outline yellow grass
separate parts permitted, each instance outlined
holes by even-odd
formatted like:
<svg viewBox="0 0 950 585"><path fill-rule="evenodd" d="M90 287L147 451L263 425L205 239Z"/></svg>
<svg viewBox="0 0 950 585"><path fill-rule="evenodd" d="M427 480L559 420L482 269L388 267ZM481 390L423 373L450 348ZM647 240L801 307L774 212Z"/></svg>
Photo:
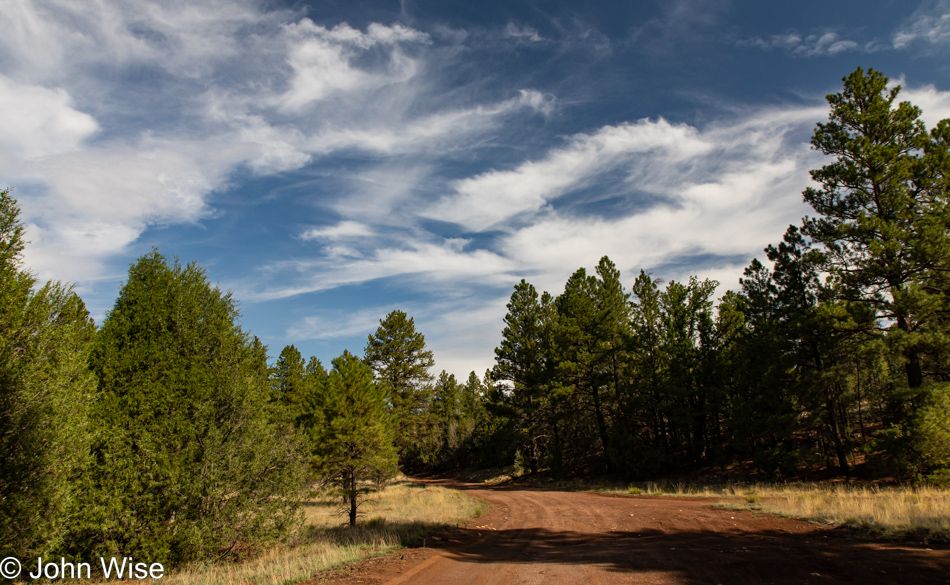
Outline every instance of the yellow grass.
<svg viewBox="0 0 950 585"><path fill-rule="evenodd" d="M807 488L792 486L774 487L758 489L746 496L745 506L767 512L803 518L839 526L859 528L889 536L906 535L934 540L950 540L950 491L927 487L909 488L890 488L837 486L830 488Z"/></svg>
<svg viewBox="0 0 950 585"><path fill-rule="evenodd" d="M735 499L723 505L759 510L770 513L806 519L831 525L851 527L886 536L909 536L926 540L950 541L950 490L930 487L887 487L805 483L787 484L745 484L701 485L668 482L630 485L621 490L616 488L609 491L649 495L711 497Z"/></svg>
<svg viewBox="0 0 950 585"><path fill-rule="evenodd" d="M451 490L402 479L369 499L360 509L361 517L355 530L343 525L348 519L340 513L340 499L321 493L304 507L305 524L295 545L273 549L259 558L241 563L191 566L173 573L158 581L137 581L166 585L222 585L289 584L309 579L317 572L351 563L366 557L384 554L396 547L419 540L441 527L458 525L487 510L487 504Z"/></svg>

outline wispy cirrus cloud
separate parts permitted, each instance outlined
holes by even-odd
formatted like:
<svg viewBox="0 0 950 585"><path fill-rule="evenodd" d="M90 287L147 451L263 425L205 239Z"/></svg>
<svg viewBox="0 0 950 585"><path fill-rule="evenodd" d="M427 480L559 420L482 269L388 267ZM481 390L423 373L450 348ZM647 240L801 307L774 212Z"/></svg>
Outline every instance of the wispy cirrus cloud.
<svg viewBox="0 0 950 585"><path fill-rule="evenodd" d="M536 29L530 26L520 26L513 22L509 22L504 29L505 36L519 41L531 43L537 43L545 41L545 40Z"/></svg>
<svg viewBox="0 0 950 585"><path fill-rule="evenodd" d="M832 56L849 52L864 53L872 53L892 49L902 50L917 46L929 50L950 44L950 0L932 0L923 3L913 14L904 20L890 35L861 41L842 37L837 30L829 29L820 30L805 34L797 30L766 36L757 36L740 40L736 43L742 47L753 47L768 50L781 50L798 57Z"/></svg>
<svg viewBox="0 0 950 585"><path fill-rule="evenodd" d="M831 56L847 52L871 52L882 49L877 41L862 44L853 40L841 38L836 31L825 31L813 34L804 34L794 31L782 34L765 37L755 37L737 42L739 46L759 48L769 50L783 50L794 56L801 57Z"/></svg>
<svg viewBox="0 0 950 585"><path fill-rule="evenodd" d="M0 40L0 106L0 172L17 190L32 228L30 262L42 275L88 282L113 276L105 267L109 259L121 253L150 226L195 222L214 214L209 197L227 190L235 173L266 175L296 170L338 152L367 152L382 156L415 156L467 147L470 138L492 131L505 117L551 112L553 98L528 89L501 100L446 99L439 90L439 51L428 34L401 24L371 23L361 30L344 23L327 28L291 10L267 10L253 0L216 0L205 2L102 1L81 8L60 0L24 0L0 5L8 30ZM118 76L127 80L119 91L114 82Z"/></svg>
<svg viewBox="0 0 950 585"><path fill-rule="evenodd" d="M416 282L427 288L428 292L443 291L462 284L477 281L483 285L505 286L516 272L517 265L497 252L484 249L466 249L469 240L461 238L434 239L430 235L414 238L403 238L402 245L380 246L374 242L370 251L364 255L343 257L322 255L315 258L300 258L272 263L254 276L252 282L238 285L244 298L251 300L265 300L278 299L384 279L399 278L408 283Z"/></svg>
<svg viewBox="0 0 950 585"><path fill-rule="evenodd" d="M354 221L344 221L335 225L322 228L313 228L308 230L301 234L301 239L306 240L320 240L335 241L348 238L372 236L373 232L372 229L365 225Z"/></svg>
<svg viewBox="0 0 950 585"><path fill-rule="evenodd" d="M255 298L279 298L387 278L405 278L422 283L430 291L474 284L503 287L527 275L543 287L558 287L575 267L590 265L606 253L626 270L662 266L682 256L697 255L728 258L742 256L742 266L805 211L799 194L819 156L807 147L811 125L825 114L823 106L763 110L740 120L701 128L658 120L603 127L594 132L575 135L537 160L524 161L511 169L492 171L445 183L446 192L435 206L416 211L423 216L457 224L473 237L439 239L417 227L395 228L384 247L377 238L358 258L302 258L272 265L262 277L271 283L255 293ZM611 187L621 207L596 200L581 213L572 204L582 190L602 188L608 176L620 175L620 184ZM359 226L343 223L326 228L326 234L363 231ZM479 233L494 234L485 244L477 237ZM742 267L730 266L737 278Z"/></svg>
<svg viewBox="0 0 950 585"><path fill-rule="evenodd" d="M617 166L634 155L661 151L667 153L671 159L693 157L709 147L698 136L694 129L684 125L674 126L661 119L655 122L644 120L631 124L604 127L591 135L581 134L573 137L567 147L550 152L543 160L524 162L513 170L488 172L455 182L453 186L455 192L447 196L431 210L422 213L437 219L458 223L473 231L481 231L524 212L537 211L549 201L584 183L589 177Z"/></svg>
<svg viewBox="0 0 950 585"><path fill-rule="evenodd" d="M893 37L893 46L901 50L914 44L922 44L932 46L942 46L950 44L950 3L946 0L939 0L923 3L921 7L896 31Z"/></svg>

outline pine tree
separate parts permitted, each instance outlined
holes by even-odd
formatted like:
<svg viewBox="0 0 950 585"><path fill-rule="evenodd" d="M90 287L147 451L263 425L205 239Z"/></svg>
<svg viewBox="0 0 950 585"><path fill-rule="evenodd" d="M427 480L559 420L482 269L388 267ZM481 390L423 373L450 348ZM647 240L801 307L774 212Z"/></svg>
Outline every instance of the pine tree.
<svg viewBox="0 0 950 585"><path fill-rule="evenodd" d="M302 356L295 346L289 345L283 348L277 360L272 375L273 401L278 403L290 411L291 415L295 417L299 414L301 397L304 392L304 380L306 373L306 366Z"/></svg>
<svg viewBox="0 0 950 585"><path fill-rule="evenodd" d="M94 389L94 378L87 368L87 359L95 329L82 301L68 286L51 281L37 288L34 277L23 268L24 229L19 219L19 208L7 189L0 192L0 454L0 556L31 557L65 552L67 545L63 540L77 511L77 480L87 470L89 437L87 409Z"/></svg>
<svg viewBox="0 0 950 585"><path fill-rule="evenodd" d="M609 258L603 256L598 265L595 276L588 276L583 268L575 272L566 283L564 292L555 299L557 314L555 330L557 365L557 373L564 385L573 387L576 410L591 412L608 472L614 469L614 454L610 440L614 413L619 400L621 372L624 367L630 334L630 317L627 296L621 285L619 272Z"/></svg>
<svg viewBox="0 0 950 585"><path fill-rule="evenodd" d="M376 486L396 473L396 455L393 441L391 415L386 411L388 394L383 384L377 384L373 378L373 372L367 365L351 354L345 353L332 361L333 367L328 378L322 406L323 421L314 427L314 454L311 466L319 476L337 488L347 502L349 525L355 527L359 507L366 493L372 490L366 482L373 482Z"/></svg>
<svg viewBox="0 0 950 585"><path fill-rule="evenodd" d="M546 403L545 386L548 363L544 351L545 337L550 335L551 322L534 286L522 279L516 286L507 305L508 311L504 319L505 324L500 345L495 350L496 364L492 371L493 381L504 383L508 388L495 408L514 420L520 432L523 454L527 459L529 470L533 473L538 471L542 455L546 421L545 407Z"/></svg>
<svg viewBox="0 0 950 585"><path fill-rule="evenodd" d="M171 565L195 560L237 555L239 551L286 535L298 520L298 501L303 479L302 455L290 427L275 424L267 410L268 385L265 347L242 331L237 323L238 311L231 297L210 285L203 270L194 264L183 267L154 251L141 258L131 267L128 278L97 336L91 364L100 381L94 414L100 430L93 452L98 464L88 478L92 517L76 538L91 543L89 554L109 553L161 560Z"/></svg>
<svg viewBox="0 0 950 585"><path fill-rule="evenodd" d="M302 429L303 435L309 439L309 449L312 450L316 439L312 436L315 428L323 423L324 417L324 406L326 397L328 374L320 361L315 357L311 357L306 366L302 381L300 397L299 413L295 422L298 428Z"/></svg>
<svg viewBox="0 0 950 585"><path fill-rule="evenodd" d="M395 441L401 463L410 466L427 465L433 461L432 444L434 439L432 422L428 416L432 395L430 382L434 379L429 371L434 365L433 354L427 349L424 336L415 329L414 320L404 312L395 310L379 321L380 325L374 334L369 336L364 354L364 360L375 372L376 378L385 384L390 393L391 408L396 424Z"/></svg>
<svg viewBox="0 0 950 585"><path fill-rule="evenodd" d="M819 215L805 218L803 233L826 247L824 269L832 273L839 285L837 299L869 305L880 323L893 322L888 340L903 354L907 386L919 389L927 373L921 355L933 341L927 339L928 324L942 307L946 293L942 285L935 286L950 266L950 203L947 186L950 181L950 120L942 120L929 134L920 118L921 110L908 102L895 103L901 87L887 88L888 79L878 71L858 69L844 79L843 92L827 96L831 109L828 123L818 125L812 140L813 147L835 160L810 174L820 187L805 189L803 196Z"/></svg>

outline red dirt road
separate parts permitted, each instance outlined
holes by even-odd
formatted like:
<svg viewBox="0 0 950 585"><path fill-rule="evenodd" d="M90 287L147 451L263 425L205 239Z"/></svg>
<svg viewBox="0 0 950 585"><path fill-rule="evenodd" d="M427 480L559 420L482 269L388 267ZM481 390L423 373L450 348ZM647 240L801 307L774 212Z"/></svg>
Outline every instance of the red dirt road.
<svg viewBox="0 0 950 585"><path fill-rule="evenodd" d="M797 520L710 507L714 500L665 497L622 497L585 492L561 492L531 489L451 485L491 504L491 512L466 526L427 540L427 547L367 561L342 572L324 575L320 582L373 585L498 584L557 585L626 583L676 585L713 584L731 585L848 583L863 584L950 584L950 547L862 541L839 531Z"/></svg>

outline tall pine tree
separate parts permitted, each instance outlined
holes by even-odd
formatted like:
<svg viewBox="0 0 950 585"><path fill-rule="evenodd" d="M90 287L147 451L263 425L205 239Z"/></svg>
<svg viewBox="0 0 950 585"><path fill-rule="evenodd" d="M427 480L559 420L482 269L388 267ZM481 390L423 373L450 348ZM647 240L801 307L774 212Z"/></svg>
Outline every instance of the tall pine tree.
<svg viewBox="0 0 950 585"><path fill-rule="evenodd" d="M870 305L881 324L893 323L888 339L903 355L907 386L920 388L928 371L921 354L934 342L927 338L928 323L942 306L946 291L935 284L950 266L950 199L947 192L950 179L950 120L942 120L929 134L920 118L921 110L908 102L895 103L901 86L887 87L888 79L878 71L858 69L844 78L843 92L827 96L831 109L828 123L818 124L811 144L834 161L810 173L820 187L805 189L803 196L819 215L805 218L804 233L826 247L825 267L839 282L838 299Z"/></svg>
<svg viewBox="0 0 950 585"><path fill-rule="evenodd" d="M386 385L390 393L391 407L396 426L396 445L401 463L410 467L431 464L434 460L433 446L434 428L429 416L432 394L431 382L433 377L429 370L434 366L433 354L426 346L424 335L415 329L414 320L403 311L395 310L382 319L375 333L369 336L365 349L364 360L375 372L376 378Z"/></svg>

